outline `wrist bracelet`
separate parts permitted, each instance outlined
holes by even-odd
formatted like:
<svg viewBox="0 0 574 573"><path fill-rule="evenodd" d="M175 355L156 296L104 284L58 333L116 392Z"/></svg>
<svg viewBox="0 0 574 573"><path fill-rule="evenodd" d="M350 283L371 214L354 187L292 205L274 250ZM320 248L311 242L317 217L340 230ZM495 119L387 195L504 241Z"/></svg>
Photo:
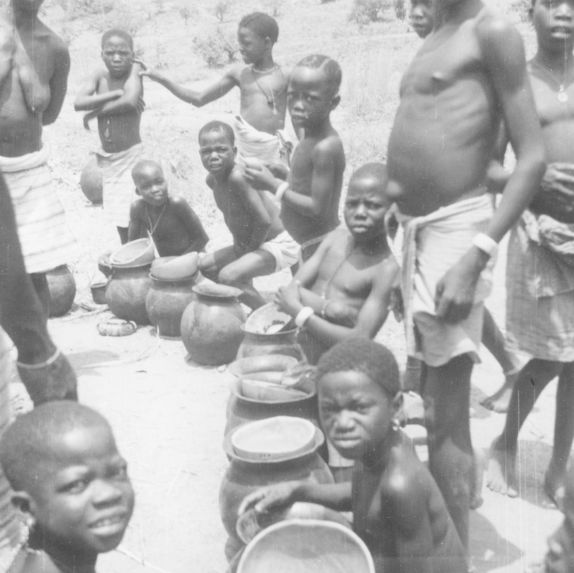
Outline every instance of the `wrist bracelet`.
<svg viewBox="0 0 574 573"><path fill-rule="evenodd" d="M275 196L279 202L283 199L283 197L288 189L289 189L289 184L286 182L282 182L277 188L275 194Z"/></svg>
<svg viewBox="0 0 574 573"><path fill-rule="evenodd" d="M472 242L474 246L483 252L491 258L495 256L498 250L498 243L488 235L484 233L478 233L474 238Z"/></svg>
<svg viewBox="0 0 574 573"><path fill-rule="evenodd" d="M314 310L310 307L307 306L302 308L296 316L294 320L295 323L298 328L302 328L306 323L313 314L314 316Z"/></svg>
<svg viewBox="0 0 574 573"><path fill-rule="evenodd" d="M37 370L42 369L56 362L61 355L61 352L59 348L56 348L55 352L46 360L42 362L34 364L26 364L19 361L17 363L17 367L28 370Z"/></svg>

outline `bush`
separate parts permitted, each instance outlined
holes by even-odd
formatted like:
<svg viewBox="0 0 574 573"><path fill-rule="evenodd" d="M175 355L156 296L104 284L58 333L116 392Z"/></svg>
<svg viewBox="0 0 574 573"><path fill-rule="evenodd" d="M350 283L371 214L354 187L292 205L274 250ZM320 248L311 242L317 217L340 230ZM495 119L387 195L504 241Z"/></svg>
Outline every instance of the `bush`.
<svg viewBox="0 0 574 573"><path fill-rule="evenodd" d="M230 9L231 5L230 0L220 0L214 4L214 12L216 17L219 22L223 22L225 19Z"/></svg>
<svg viewBox="0 0 574 573"><path fill-rule="evenodd" d="M372 22L378 21L383 19L384 13L387 9L393 6L393 0L354 0L353 7L349 16L349 20L358 24L361 26L366 25Z"/></svg>
<svg viewBox="0 0 574 573"><path fill-rule="evenodd" d="M234 62L237 58L238 48L232 40L227 38L221 29L217 28L214 32L207 35L195 37L193 43L196 51L203 59L209 67L221 67Z"/></svg>
<svg viewBox="0 0 574 573"><path fill-rule="evenodd" d="M528 21L530 16L530 10L532 5L531 0L513 0L511 4L511 9L518 13L520 20L524 22Z"/></svg>

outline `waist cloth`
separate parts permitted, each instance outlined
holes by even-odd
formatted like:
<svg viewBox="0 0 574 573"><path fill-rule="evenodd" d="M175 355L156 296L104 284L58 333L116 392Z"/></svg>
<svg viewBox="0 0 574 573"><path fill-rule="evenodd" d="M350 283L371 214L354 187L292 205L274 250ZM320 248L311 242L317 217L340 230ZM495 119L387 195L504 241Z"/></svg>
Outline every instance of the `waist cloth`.
<svg viewBox="0 0 574 573"><path fill-rule="evenodd" d="M506 272L507 296L507 334L509 345L539 359L563 362L574 362L574 224L562 223L547 215L537 215L527 210L511 232L508 247L508 262ZM552 192L551 185L560 180L555 173L563 169L560 164L550 164L542 181L544 192ZM556 183L562 185L570 179L569 189L574 192L574 180L570 177ZM567 171L571 172L574 166L570 164Z"/></svg>
<svg viewBox="0 0 574 573"><path fill-rule="evenodd" d="M96 153L99 167L102 171L103 183L103 206L104 212L110 221L117 227L129 227L131 203L138 197L135 190L135 185L131 176L132 169L143 157L144 149L142 143L138 143L125 150L115 153L109 153L99 149Z"/></svg>
<svg viewBox="0 0 574 573"><path fill-rule="evenodd" d="M486 230L493 213L492 195L486 194L459 201L441 208L425 216L410 217L397 212L396 217L403 227L402 263L401 284L403 298L407 347L408 355L424 361L427 365L435 367L448 363L453 357L468 353L474 361L479 361L478 352L481 344L484 301L491 292L493 260L491 260L480 276L476 287L474 304L468 317L456 323L448 323L437 317L435 309L435 297L437 284L471 247L473 239L477 234Z"/></svg>
<svg viewBox="0 0 574 573"><path fill-rule="evenodd" d="M297 242L284 230L282 233L262 244L259 248L268 252L272 255L276 262L275 272L278 272L286 268L289 268L299 261L300 248Z"/></svg>
<svg viewBox="0 0 574 573"><path fill-rule="evenodd" d="M8 186L13 204L18 233L27 273L43 273L70 262L76 255L76 242L66 223L65 211L54 187L52 174L47 164L48 154L48 147L43 147L38 151L16 157L0 157L0 169Z"/></svg>
<svg viewBox="0 0 574 573"><path fill-rule="evenodd" d="M6 478L0 468L0 571L7 571L18 550L21 537L20 521L17 516L11 502L11 490ZM10 414L9 383L12 377L12 372L15 365L11 364L12 359L11 352L12 343L0 327L0 436L9 425Z"/></svg>

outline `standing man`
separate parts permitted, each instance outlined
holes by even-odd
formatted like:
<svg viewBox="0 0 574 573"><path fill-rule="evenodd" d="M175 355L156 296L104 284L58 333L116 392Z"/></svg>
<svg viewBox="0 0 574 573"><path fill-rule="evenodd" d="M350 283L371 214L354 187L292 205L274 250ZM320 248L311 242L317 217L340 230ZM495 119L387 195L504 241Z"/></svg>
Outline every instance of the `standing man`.
<svg viewBox="0 0 574 573"><path fill-rule="evenodd" d="M405 232L403 282L408 354L423 360L423 391L431 470L441 490L463 543L468 546L468 518L473 460L469 416L470 377L481 341L483 302L490 290L489 270L499 242L531 200L544 172L544 151L527 76L523 44L517 31L478 0L435 0L434 7L435 26L402 79L400 104L390 138L388 152L389 194L396 202ZM485 185L485 176L501 121L506 124L517 159L516 167L505 188L502 203L493 215L492 202Z"/></svg>

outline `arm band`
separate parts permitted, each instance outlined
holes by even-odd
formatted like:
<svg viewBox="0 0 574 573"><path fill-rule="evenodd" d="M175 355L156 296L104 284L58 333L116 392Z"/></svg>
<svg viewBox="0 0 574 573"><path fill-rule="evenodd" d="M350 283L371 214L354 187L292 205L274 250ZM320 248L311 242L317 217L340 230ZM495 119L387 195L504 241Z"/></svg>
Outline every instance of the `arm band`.
<svg viewBox="0 0 574 573"><path fill-rule="evenodd" d="M489 236L484 233L479 233L474 237L473 241L473 245L486 254L491 258L495 256L498 250L498 243L493 239Z"/></svg>
<svg viewBox="0 0 574 573"><path fill-rule="evenodd" d="M310 317L314 315L314 310L310 307L306 306L301 309L295 318L295 323L298 328L302 328L306 323Z"/></svg>

